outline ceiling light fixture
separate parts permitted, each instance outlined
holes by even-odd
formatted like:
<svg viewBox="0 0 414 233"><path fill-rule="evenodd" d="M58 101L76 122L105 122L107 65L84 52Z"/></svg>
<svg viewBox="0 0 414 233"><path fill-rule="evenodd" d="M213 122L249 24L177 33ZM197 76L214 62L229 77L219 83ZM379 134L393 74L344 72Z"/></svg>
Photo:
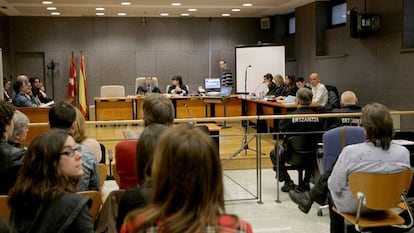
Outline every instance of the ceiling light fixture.
<svg viewBox="0 0 414 233"><path fill-rule="evenodd" d="M182 13L181 16L190 16L190 14L188 13Z"/></svg>
<svg viewBox="0 0 414 233"><path fill-rule="evenodd" d="M196 12L198 10L194 8L190 8L190 9L187 10L191 12Z"/></svg>
<svg viewBox="0 0 414 233"><path fill-rule="evenodd" d="M174 2L170 4L173 6L181 6L181 3L177 2Z"/></svg>
<svg viewBox="0 0 414 233"><path fill-rule="evenodd" d="M222 16L225 17L229 17L231 15L227 13L223 13Z"/></svg>
<svg viewBox="0 0 414 233"><path fill-rule="evenodd" d="M97 12L96 15L99 16L104 16L106 14L102 12Z"/></svg>
<svg viewBox="0 0 414 233"><path fill-rule="evenodd" d="M51 15L60 15L60 12L51 12Z"/></svg>
<svg viewBox="0 0 414 233"><path fill-rule="evenodd" d="M50 5L54 3L51 1L42 1L42 4L46 5Z"/></svg>
<svg viewBox="0 0 414 233"><path fill-rule="evenodd" d="M245 4L241 4L246 7L250 7L254 5L251 3L243 3Z"/></svg>
<svg viewBox="0 0 414 233"><path fill-rule="evenodd" d="M122 7L123 6L127 6L131 5L131 2L121 2Z"/></svg>
<svg viewBox="0 0 414 233"><path fill-rule="evenodd" d="M119 16L126 16L126 13L124 12L120 12L116 14Z"/></svg>
<svg viewBox="0 0 414 233"><path fill-rule="evenodd" d="M170 14L168 13L160 13L160 16L168 16Z"/></svg>
<svg viewBox="0 0 414 233"><path fill-rule="evenodd" d="M48 7L45 9L50 10L56 10L58 8L54 7Z"/></svg>
<svg viewBox="0 0 414 233"><path fill-rule="evenodd" d="M232 9L233 12L240 12L240 9Z"/></svg>
<svg viewBox="0 0 414 233"><path fill-rule="evenodd" d="M96 10L99 11L104 11L106 9L103 7L96 7Z"/></svg>

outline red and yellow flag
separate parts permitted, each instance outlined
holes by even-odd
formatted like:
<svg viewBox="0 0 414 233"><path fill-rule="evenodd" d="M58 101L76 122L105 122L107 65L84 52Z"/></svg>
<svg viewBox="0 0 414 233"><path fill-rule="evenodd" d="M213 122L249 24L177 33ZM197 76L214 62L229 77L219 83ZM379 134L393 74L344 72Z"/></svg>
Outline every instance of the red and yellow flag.
<svg viewBox="0 0 414 233"><path fill-rule="evenodd" d="M85 71L85 63L84 58L83 51L81 51L80 62L80 66L79 89L79 109L83 115L86 120L87 118L87 106L88 106L86 89L87 85L87 83Z"/></svg>
<svg viewBox="0 0 414 233"><path fill-rule="evenodd" d="M69 75L68 88L68 100L72 103L75 96L77 93L77 89L76 70L76 66L74 57L74 53L72 50L72 55L71 59Z"/></svg>

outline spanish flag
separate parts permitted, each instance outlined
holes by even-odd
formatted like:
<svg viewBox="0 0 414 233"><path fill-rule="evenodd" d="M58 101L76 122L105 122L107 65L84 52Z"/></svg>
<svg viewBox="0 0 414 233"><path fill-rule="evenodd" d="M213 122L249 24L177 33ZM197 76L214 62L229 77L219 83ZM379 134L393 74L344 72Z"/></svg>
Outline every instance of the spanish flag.
<svg viewBox="0 0 414 233"><path fill-rule="evenodd" d="M81 51L80 61L80 65L79 89L79 109L83 115L86 120L87 118L87 105L88 107L87 99L87 95L86 91L87 83L85 71L85 63L84 58L83 51Z"/></svg>
<svg viewBox="0 0 414 233"><path fill-rule="evenodd" d="M76 65L74 57L74 53L72 50L72 55L70 65L69 77L68 86L68 102L69 100L72 104L74 99L74 98L77 93L77 89L76 70Z"/></svg>

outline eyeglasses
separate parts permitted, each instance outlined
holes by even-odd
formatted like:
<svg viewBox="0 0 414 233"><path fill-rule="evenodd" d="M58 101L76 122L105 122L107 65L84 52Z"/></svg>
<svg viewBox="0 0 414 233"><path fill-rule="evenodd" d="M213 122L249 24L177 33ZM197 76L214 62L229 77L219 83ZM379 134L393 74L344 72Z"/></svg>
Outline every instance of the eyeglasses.
<svg viewBox="0 0 414 233"><path fill-rule="evenodd" d="M68 157L72 157L74 156L76 152L80 150L80 147L75 147L71 150L65 151L66 152L61 152L60 155L64 155Z"/></svg>

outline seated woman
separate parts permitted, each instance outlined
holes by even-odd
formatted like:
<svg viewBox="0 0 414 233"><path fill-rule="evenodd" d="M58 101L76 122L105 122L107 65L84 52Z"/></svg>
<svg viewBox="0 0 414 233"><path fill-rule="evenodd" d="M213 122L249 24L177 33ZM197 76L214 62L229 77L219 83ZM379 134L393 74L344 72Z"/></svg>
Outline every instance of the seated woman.
<svg viewBox="0 0 414 233"><path fill-rule="evenodd" d="M222 168L215 142L210 136L200 129L187 124L182 124L167 130L161 137L154 155L154 159L152 167L152 201L147 207L129 213L120 232L166 232L171 233L194 232L253 232L250 223L240 220L237 216L226 214L224 203Z"/></svg>
<svg viewBox="0 0 414 233"><path fill-rule="evenodd" d="M74 139L77 143L82 145L86 147L92 151L95 155L98 163L99 162L100 162L102 158L102 151L100 145L100 144L96 139L87 137L86 132L86 125L85 120L82 114L78 108L75 108L76 112L76 124L74 130L72 134Z"/></svg>
<svg viewBox="0 0 414 233"><path fill-rule="evenodd" d="M67 130L53 129L35 138L29 146L24 163L19 172L19 175L15 185L9 193L9 204L11 208L10 223L10 230L17 233L22 232L42 233L63 232L94 232L88 205L90 198L76 194L77 183L83 174L82 163L82 155L75 146L75 142Z"/></svg>
<svg viewBox="0 0 414 233"><path fill-rule="evenodd" d="M278 74L274 76L274 80L275 80L276 87L273 92L272 95L276 97L284 95L283 94L283 93L285 86L283 78L281 75Z"/></svg>
<svg viewBox="0 0 414 233"><path fill-rule="evenodd" d="M366 135L366 141L362 143L350 145L345 147L340 154L328 180L328 186L333 203L340 212L345 213L356 213L358 207L358 203L351 193L348 181L348 177L352 172L387 173L395 173L410 167L410 153L405 147L396 144L391 141L394 133L393 122L389 111L384 105L377 103L367 105L362 109L361 122L361 126L365 129ZM340 231L344 229L344 219L339 215L334 212L331 216L331 232L336 229ZM363 207L363 211L368 212L373 211Z"/></svg>
<svg viewBox="0 0 414 233"><path fill-rule="evenodd" d="M158 140L161 134L168 128L166 125L156 124L150 124L149 126L145 127L139 139L137 144L136 157L136 168L138 183L138 187L134 188L127 189L121 198L118 207L117 226L118 232L121 227L125 217L127 213L134 209L145 206L150 200L150 195L152 190L152 186L150 181L151 175L151 167L153 159L153 155L156 148L158 144Z"/></svg>
<svg viewBox="0 0 414 233"><path fill-rule="evenodd" d="M189 91L186 86L186 85L183 84L182 77L179 75L172 77L172 84L168 89L168 94L177 94L186 95L190 92Z"/></svg>

